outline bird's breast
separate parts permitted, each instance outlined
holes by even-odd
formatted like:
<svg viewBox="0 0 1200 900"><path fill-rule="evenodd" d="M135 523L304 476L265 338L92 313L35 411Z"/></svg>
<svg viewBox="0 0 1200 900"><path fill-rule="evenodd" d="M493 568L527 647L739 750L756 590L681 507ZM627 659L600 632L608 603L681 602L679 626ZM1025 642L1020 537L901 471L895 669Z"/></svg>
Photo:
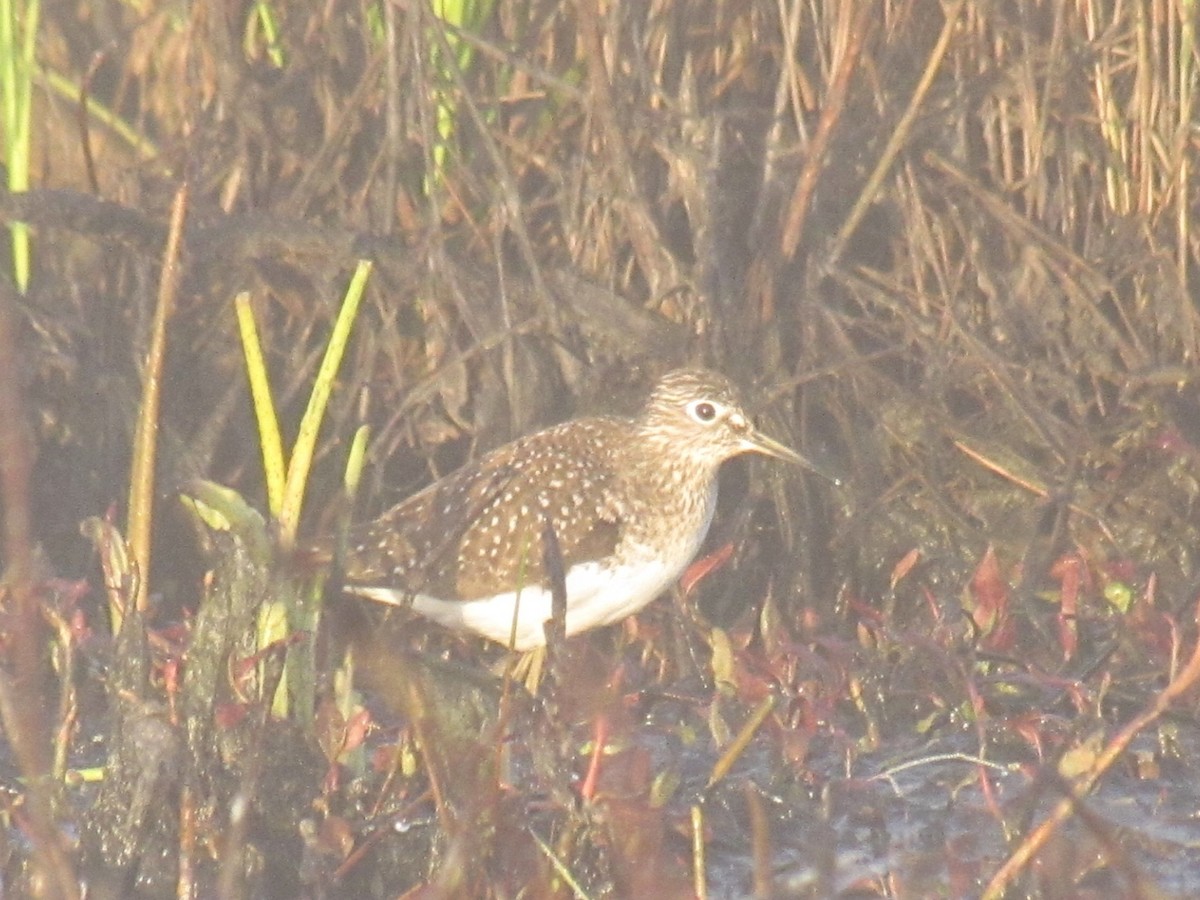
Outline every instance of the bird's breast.
<svg viewBox="0 0 1200 900"><path fill-rule="evenodd" d="M694 558L707 534L715 511L717 499L717 483L714 479L709 485L652 500L640 513L629 516L618 553L628 558L655 556L661 561L670 580L678 577Z"/></svg>

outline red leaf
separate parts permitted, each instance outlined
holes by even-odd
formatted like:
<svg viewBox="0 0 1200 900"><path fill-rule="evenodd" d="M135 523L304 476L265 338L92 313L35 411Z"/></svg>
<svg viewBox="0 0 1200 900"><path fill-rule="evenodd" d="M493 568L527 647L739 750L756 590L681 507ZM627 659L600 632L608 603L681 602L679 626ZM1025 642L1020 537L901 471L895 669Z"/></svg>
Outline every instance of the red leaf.
<svg viewBox="0 0 1200 900"><path fill-rule="evenodd" d="M692 563L685 571L680 580L682 591L685 598L689 597L696 586L709 575L726 565L733 555L735 546L732 542L728 542L712 553Z"/></svg>
<svg viewBox="0 0 1200 900"><path fill-rule="evenodd" d="M359 709L346 724L342 752L345 753L356 749L363 744L372 724L371 713L366 709Z"/></svg>
<svg viewBox="0 0 1200 900"><path fill-rule="evenodd" d="M251 708L250 704L242 703L220 703L215 707L214 718L218 728L223 729L232 728L245 720Z"/></svg>
<svg viewBox="0 0 1200 900"><path fill-rule="evenodd" d="M995 652L1006 652L1011 649L1015 638L1009 617L1009 603L1008 588L1001 575L994 549L990 545L971 580L970 591L974 604L970 614L981 636L980 646Z"/></svg>
<svg viewBox="0 0 1200 900"><path fill-rule="evenodd" d="M919 549L913 548L893 567L890 584L891 589L894 590L900 581L904 579L912 570L920 560L921 556Z"/></svg>

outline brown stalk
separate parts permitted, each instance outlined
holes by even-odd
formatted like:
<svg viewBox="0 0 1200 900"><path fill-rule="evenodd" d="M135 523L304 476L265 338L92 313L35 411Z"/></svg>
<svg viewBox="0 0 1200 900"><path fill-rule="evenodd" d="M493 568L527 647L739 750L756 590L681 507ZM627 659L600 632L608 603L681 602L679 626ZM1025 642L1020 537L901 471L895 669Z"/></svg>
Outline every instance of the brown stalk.
<svg viewBox="0 0 1200 900"><path fill-rule="evenodd" d="M652 216L646 206L636 174L637 170L627 148L624 135L617 118L608 69L605 63L597 0L581 0L576 6L582 49L585 59L591 91L591 110L595 116L602 137L601 146L608 159L608 170L617 181L617 197L637 259L650 285L652 295L656 297L679 284L681 277L664 245Z"/></svg>
<svg viewBox="0 0 1200 900"><path fill-rule="evenodd" d="M95 53L86 73L81 82L77 115L80 134L80 146L89 187L92 193L98 196L101 194L96 167L90 128L89 97L91 86L97 70L107 57L107 53L100 51Z"/></svg>
<svg viewBox="0 0 1200 900"><path fill-rule="evenodd" d="M852 76L856 70L862 49L874 26L876 15L874 3L860 2L852 23L842 57L823 107L818 127L808 148L807 158L788 206L780 243L782 257L787 259L793 256L802 238L812 195L825 162L834 132L841 119Z"/></svg>
<svg viewBox="0 0 1200 900"><path fill-rule="evenodd" d="M957 0L948 10L938 41L928 59L920 80L907 107L902 115L858 198L831 245L825 265L831 269L837 262L847 243L876 197L888 172L907 139L917 114L940 68L947 51L965 0Z"/></svg>
<svg viewBox="0 0 1200 900"><path fill-rule="evenodd" d="M747 780L744 787L744 791L750 823L753 867L753 897L758 898L769 898L775 895L772 862L772 848L770 824L763 799L755 785Z"/></svg>
<svg viewBox="0 0 1200 900"><path fill-rule="evenodd" d="M166 344L166 325L172 314L180 276L180 253L188 193L186 181L177 191L174 199L167 242L164 250L157 305L143 379L143 391L133 446L128 517L128 544L137 569L134 603L139 612L146 608L151 557L151 533L153 517L154 479ZM113 609L113 633L120 630L120 612Z"/></svg>

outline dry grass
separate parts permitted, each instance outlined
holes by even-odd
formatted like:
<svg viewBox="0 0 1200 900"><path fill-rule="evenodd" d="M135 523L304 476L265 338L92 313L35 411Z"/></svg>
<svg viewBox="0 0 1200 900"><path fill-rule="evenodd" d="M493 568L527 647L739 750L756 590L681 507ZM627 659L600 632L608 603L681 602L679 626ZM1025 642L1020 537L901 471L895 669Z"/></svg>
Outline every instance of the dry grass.
<svg viewBox="0 0 1200 900"><path fill-rule="evenodd" d="M1005 841L1023 829L1021 798L1071 792L1057 760L1125 721L1155 732L1168 697L1189 728L1196 723L1176 666L1194 642L1199 436L1192 370L1197 358L1197 46L1189 2L611 2L501 4L475 29L444 28L424 3L278 5L282 67L273 63L248 6L96 3L47 7L41 25L33 192L0 196L0 213L33 224L35 271L27 297L3 299L10 340L0 377L25 389L3 403L0 448L19 446L22 420L35 432L36 463L7 453L3 718L17 766L36 777L38 742L79 747L75 709L12 690L12 677L42 681L44 697L66 696L45 655L103 654L103 597L64 609L64 577L99 579L77 526L128 495L129 461L171 203L182 181L190 187L181 274L163 371L154 567L144 580L159 613L126 649L147 662L121 728L166 721L188 738L161 736L162 771L139 782L160 828L113 818L114 802L73 814L54 786L8 808L33 850L5 849L6 877L49 896L70 894L70 879L44 879L73 854L93 884L141 885L147 895L361 890L491 896L567 896L566 870L589 895L690 894L695 884L811 896L973 896L1002 865ZM175 512L174 487L202 475L266 505L231 300L251 290L286 425L298 421L344 282L360 256L376 265L314 471L307 534L326 532L347 441L364 418L374 426L365 510L392 502L473 453L576 410L616 404L671 365L702 360L753 386L768 428L843 472L845 488L731 472L714 543L736 542L734 560L691 592L701 616L680 625L661 605L615 635L578 641L586 665L548 713L519 713L513 694L428 672L421 656L372 664L400 719L378 727L375 766L344 768L353 740L346 711L318 713L318 739L272 726L232 680L207 709L176 710L170 679L184 647L163 625L215 595L204 574L212 564L234 585L248 570L199 559ZM974 786L990 846L845 870L837 828L870 805L851 773L891 771L920 732L973 757L1024 762L1028 779L1002 792L982 764ZM1017 892L1050 898L1061 884L1153 894L1145 861L1079 796L1071 818L1105 862L1098 866L1053 845ZM231 831L243 844L221 846L233 796L248 787L282 797L273 817ZM747 769L704 789L706 770L758 709ZM575 804L569 774L586 772L592 728L613 747L588 803ZM50 836L49 824L80 816L91 837L79 854ZM1155 764L1191 773L1200 761L1159 735ZM516 722L540 791L506 766ZM736 861L690 855L697 820ZM425 649L472 660L478 647L422 632ZM77 627L42 635L33 601ZM19 523L25 511L47 560L37 569ZM395 817L427 823L405 836L388 830ZM790 878L800 847L816 875ZM438 711L479 706L470 726ZM137 743L113 728L113 759ZM286 772L277 747L306 747ZM251 651L229 637L235 670ZM948 737L967 722L967 748ZM662 758L679 741L686 763Z"/></svg>

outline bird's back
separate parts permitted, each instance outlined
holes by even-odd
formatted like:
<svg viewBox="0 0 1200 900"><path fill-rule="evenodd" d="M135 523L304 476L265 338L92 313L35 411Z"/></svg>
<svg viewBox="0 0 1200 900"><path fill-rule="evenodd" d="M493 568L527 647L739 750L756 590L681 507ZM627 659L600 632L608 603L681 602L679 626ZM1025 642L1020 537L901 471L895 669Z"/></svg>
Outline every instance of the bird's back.
<svg viewBox="0 0 1200 900"><path fill-rule="evenodd" d="M610 449L627 438L628 421L597 417L575 420L520 439L447 476L352 533L345 563L345 579L349 586L379 584L449 600L471 600L544 582L542 537L547 521L553 530L566 567L609 555L619 542L624 521L612 492L617 478Z"/></svg>

